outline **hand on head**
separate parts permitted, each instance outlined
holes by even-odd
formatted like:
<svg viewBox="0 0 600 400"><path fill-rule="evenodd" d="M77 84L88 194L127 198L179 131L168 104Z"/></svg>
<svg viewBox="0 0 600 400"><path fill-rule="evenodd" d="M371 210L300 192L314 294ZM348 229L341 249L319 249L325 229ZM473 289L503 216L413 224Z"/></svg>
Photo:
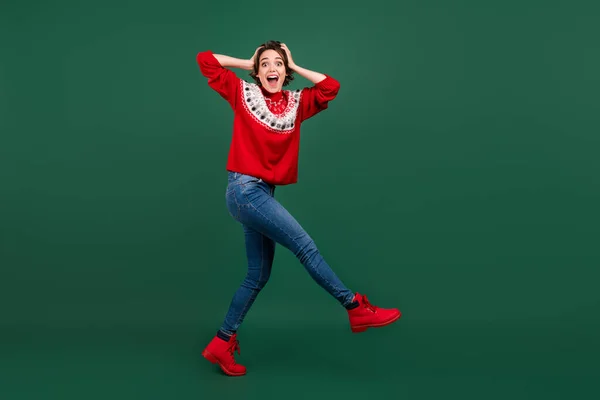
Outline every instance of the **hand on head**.
<svg viewBox="0 0 600 400"><path fill-rule="evenodd" d="M292 66L293 68L294 64L291 53L289 49L286 44L282 43L281 42L281 47L286 53L288 59L288 63L291 68Z"/></svg>
<svg viewBox="0 0 600 400"><path fill-rule="evenodd" d="M285 52L288 59L288 63L290 67L294 65L294 63L292 57L291 52L285 43L283 43L276 41L275 43L279 44L280 46ZM265 44L262 44L258 47L257 47L253 55L250 60L254 63L257 55L260 50L261 49L265 47Z"/></svg>
<svg viewBox="0 0 600 400"><path fill-rule="evenodd" d="M254 62L256 57L259 50L264 47L264 45L260 45L262 46L257 47L253 55L250 60L251 60L253 64Z"/></svg>

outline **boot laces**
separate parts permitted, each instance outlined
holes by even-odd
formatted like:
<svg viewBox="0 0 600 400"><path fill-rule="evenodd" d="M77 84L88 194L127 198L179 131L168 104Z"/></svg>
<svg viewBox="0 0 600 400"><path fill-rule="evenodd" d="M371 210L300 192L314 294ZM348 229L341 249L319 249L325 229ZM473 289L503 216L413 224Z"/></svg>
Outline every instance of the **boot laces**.
<svg viewBox="0 0 600 400"><path fill-rule="evenodd" d="M239 342L236 337L232 337L230 340L230 343L227 350L228 350L231 355L233 356L234 352L237 351L239 355L240 353L241 355L239 344Z"/></svg>
<svg viewBox="0 0 600 400"><path fill-rule="evenodd" d="M363 296L363 306L368 309L372 312L374 313L377 311L377 307L372 305L368 300L366 296Z"/></svg>

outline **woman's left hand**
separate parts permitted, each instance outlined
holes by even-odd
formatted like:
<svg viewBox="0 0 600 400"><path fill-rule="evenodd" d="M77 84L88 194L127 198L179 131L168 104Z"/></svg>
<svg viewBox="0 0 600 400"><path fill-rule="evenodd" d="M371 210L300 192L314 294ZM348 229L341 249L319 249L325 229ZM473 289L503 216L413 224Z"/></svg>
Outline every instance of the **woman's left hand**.
<svg viewBox="0 0 600 400"><path fill-rule="evenodd" d="M291 69L293 69L295 68L295 64L292 58L291 52L290 51L288 47L283 43L282 42L281 47L286 52L288 60L288 64Z"/></svg>

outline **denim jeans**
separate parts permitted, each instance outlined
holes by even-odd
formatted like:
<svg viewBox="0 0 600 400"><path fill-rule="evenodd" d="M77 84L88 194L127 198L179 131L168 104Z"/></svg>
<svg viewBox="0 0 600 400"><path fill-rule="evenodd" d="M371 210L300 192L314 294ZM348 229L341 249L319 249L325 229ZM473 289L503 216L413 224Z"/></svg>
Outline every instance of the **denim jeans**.
<svg viewBox="0 0 600 400"><path fill-rule="evenodd" d="M245 236L245 245L248 268L246 277L234 295L222 326L220 330L230 335L236 332L259 293L269 279L274 257L276 243L282 245L293 253L315 281L345 307L352 303L354 293L345 286L322 257L313 240L289 212L274 198L275 186L267 183L261 179L235 172L229 172L226 194L226 203L230 215L242 225Z"/></svg>

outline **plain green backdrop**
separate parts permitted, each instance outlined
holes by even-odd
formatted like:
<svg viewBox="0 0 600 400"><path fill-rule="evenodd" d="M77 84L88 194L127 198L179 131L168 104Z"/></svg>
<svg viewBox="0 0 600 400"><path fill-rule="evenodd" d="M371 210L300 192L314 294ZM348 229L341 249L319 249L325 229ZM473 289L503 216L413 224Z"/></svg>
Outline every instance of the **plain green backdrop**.
<svg viewBox="0 0 600 400"><path fill-rule="evenodd" d="M3 1L0 10L0 399L33 399L394 398L417 399L584 399L597 395L599 318L600 82L600 6L594 1L301 1L297 2L119 1ZM276 196L308 231L335 272L354 290L366 293L376 305L400 307L404 315L394 326L351 335L344 310L315 283L289 251L278 246L272 278L249 313L239 333L242 354L237 358L250 369L244 378L227 378L199 355L219 327L230 300L245 273L244 233L225 210L226 162L233 118L228 104L209 88L194 59L202 50L248 59L258 45L269 39L285 41L298 65L334 76L342 87L329 109L302 125L299 184L277 188ZM291 89L311 84L298 76ZM250 81L247 71L235 71Z"/></svg>

